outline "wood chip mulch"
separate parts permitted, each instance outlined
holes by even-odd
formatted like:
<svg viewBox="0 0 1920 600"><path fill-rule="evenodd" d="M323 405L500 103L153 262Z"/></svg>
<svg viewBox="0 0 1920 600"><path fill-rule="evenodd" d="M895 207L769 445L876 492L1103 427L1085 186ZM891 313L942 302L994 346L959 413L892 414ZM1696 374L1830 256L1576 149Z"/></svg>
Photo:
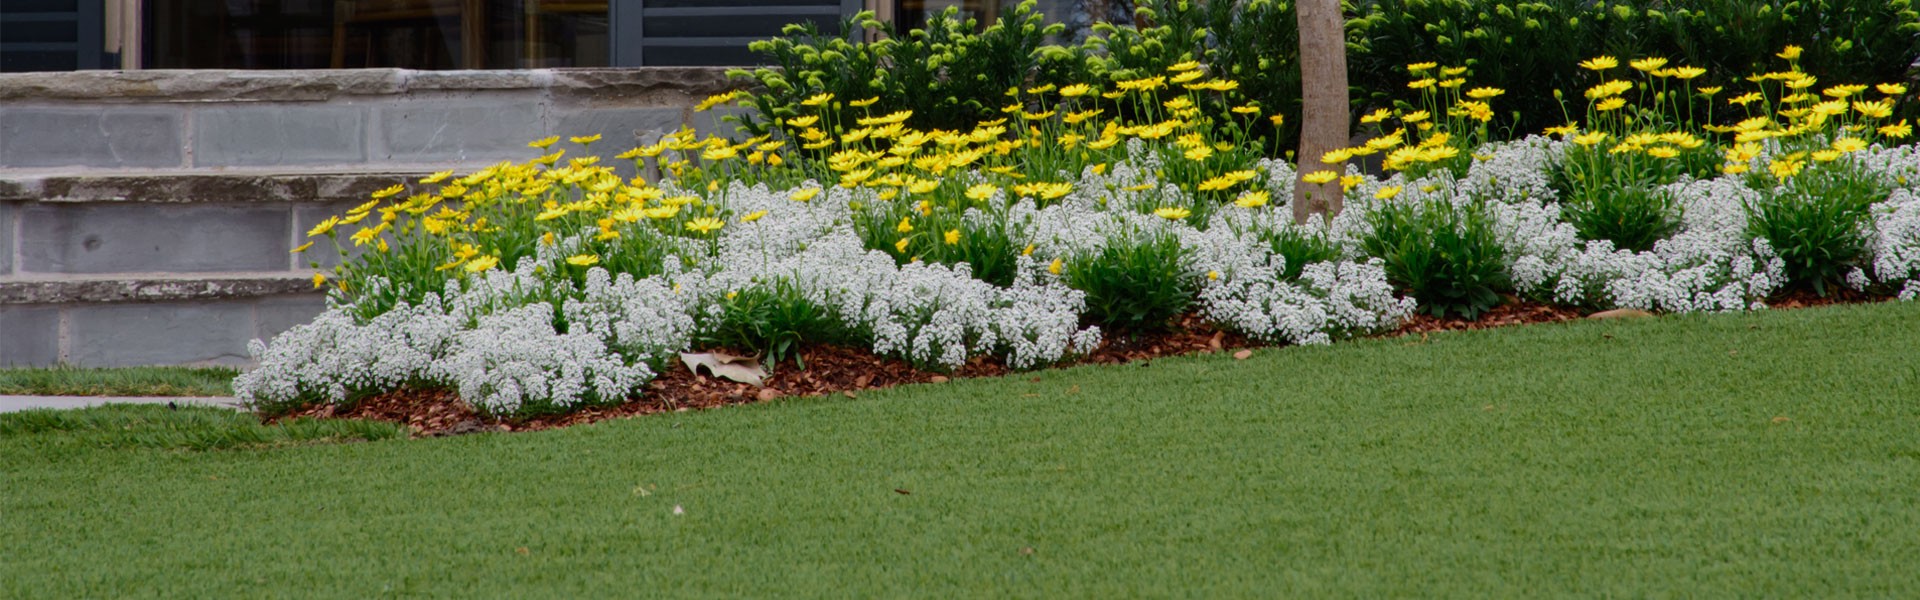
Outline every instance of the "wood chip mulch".
<svg viewBox="0 0 1920 600"><path fill-rule="evenodd" d="M1558 322L1583 319L1588 313L1575 308L1544 304L1509 297L1501 305L1494 307L1472 321L1450 313L1445 317L1436 317L1423 313L1417 314L1400 327L1381 337L1461 330L1475 330L1517 325Z"/></svg>
<svg viewBox="0 0 1920 600"><path fill-rule="evenodd" d="M995 359L980 356L947 375L920 370L904 361L846 347L817 345L802 349L806 370L784 362L758 387L691 372L677 362L648 384L642 397L617 405L584 408L563 414L504 419L480 414L451 390L403 389L363 399L349 407L314 405L267 417L269 422L300 417L370 419L406 424L420 437L498 431L541 430L665 412L713 408L792 397L839 395L855 399L862 391L915 383L942 383L958 377L1001 376L1013 371ZM1242 350L1263 345L1241 335L1219 330L1197 315L1184 315L1169 332L1132 335L1110 333L1099 348L1073 364L1126 364L1175 355ZM1512 298L1471 321L1455 316L1439 318L1420 313L1400 327L1377 337L1422 336L1435 332L1570 321L1589 317L1588 313L1575 309ZM1810 294L1788 297L1772 304L1779 309L1881 299L1856 293L1858 298L1839 293L1824 299ZM1245 352L1235 352L1236 359L1248 356Z"/></svg>
<svg viewBox="0 0 1920 600"><path fill-rule="evenodd" d="M1828 290L1829 294L1823 297L1810 290L1800 289L1791 292L1782 297L1769 302L1769 307L1777 309L1785 309L1825 306L1839 304L1875 303L1890 300L1890 296L1872 294L1844 287L1837 286Z"/></svg>

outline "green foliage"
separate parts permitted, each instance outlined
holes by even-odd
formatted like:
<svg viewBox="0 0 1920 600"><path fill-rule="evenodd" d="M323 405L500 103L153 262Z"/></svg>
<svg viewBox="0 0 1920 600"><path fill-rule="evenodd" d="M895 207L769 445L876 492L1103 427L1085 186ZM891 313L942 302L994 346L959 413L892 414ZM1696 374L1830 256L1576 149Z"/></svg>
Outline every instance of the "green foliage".
<svg viewBox="0 0 1920 600"><path fill-rule="evenodd" d="M0 395L101 396L227 396L232 394L231 380L240 373L230 367L148 367L86 368L61 365L47 368L0 368Z"/></svg>
<svg viewBox="0 0 1920 600"><path fill-rule="evenodd" d="M417 304L427 295L444 292L450 276L436 267L452 259L452 253L446 244L432 238L403 236L390 253L368 252L352 257L343 249L339 251L344 260L337 269L336 285L355 301L355 314L364 321L403 304ZM385 279L385 283L375 283L375 277Z"/></svg>
<svg viewBox="0 0 1920 600"><path fill-rule="evenodd" d="M1678 5L1664 0L1485 2L1474 0L1358 0L1348 13L1350 80L1362 105L1384 107L1415 98L1400 82L1407 62L1426 61L1472 66L1476 83L1509 90L1503 106L1517 113L1516 129L1508 138L1565 123L1552 91L1586 87L1577 62L1605 54L1625 60L1654 55L1709 70L1699 86L1728 85L1747 75L1770 70L1774 54L1787 45L1806 45L1809 58L1802 68L1824 81L1844 84L1910 81L1910 66L1920 55L1920 17L1909 0L1709 0ZM1704 113L1713 98L1692 95L1697 112Z"/></svg>
<svg viewBox="0 0 1920 600"><path fill-rule="evenodd" d="M1116 81L1163 74L1174 64L1193 59L1207 66L1214 75L1241 83L1240 93L1264 110L1265 115L1284 115L1279 125L1263 118L1254 120L1250 137L1270 141L1272 152L1291 147L1290 139L1297 133L1301 98L1297 20L1291 0L1255 0L1243 2L1193 2L1189 0L1146 0L1136 3L1135 25L1100 23L1093 25L1093 34L1082 45L1070 49L1080 60L1076 63L1084 69L1074 80L1089 81ZM1214 118L1230 120L1228 103L1201 104L1204 113ZM1127 97L1116 108L1124 112L1136 98Z"/></svg>
<svg viewBox="0 0 1920 600"><path fill-rule="evenodd" d="M1589 241L1610 240L1615 248L1640 252L1651 250L1655 244L1677 232L1682 224L1679 207L1670 193L1645 184L1635 185L1607 185L1582 191L1587 192L1562 197L1562 218L1573 226L1580 239Z"/></svg>
<svg viewBox="0 0 1920 600"><path fill-rule="evenodd" d="M1197 277L1189 269L1187 251L1172 234L1117 237L1098 252L1064 259L1063 274L1068 286L1086 293L1086 307L1083 318L1104 328L1128 332L1143 332L1163 330L1191 304L1197 291Z"/></svg>
<svg viewBox="0 0 1920 600"><path fill-rule="evenodd" d="M1018 256L1024 248L1016 244L1014 226L1004 217L976 212L976 218L969 218L965 203L948 210L920 212L912 202L880 202L863 208L854 221L855 230L867 248L886 253L902 265L916 260L953 266L967 263L973 278L1004 287L1012 284ZM995 207L981 206L979 210L989 210Z"/></svg>
<svg viewBox="0 0 1920 600"><path fill-rule="evenodd" d="M1344 253L1338 244L1329 238L1324 230L1289 224L1269 229L1256 231L1255 236L1266 243L1275 254L1285 258L1285 265L1281 275L1281 280L1297 280L1305 266L1312 263L1334 261L1342 258Z"/></svg>
<svg viewBox="0 0 1920 600"><path fill-rule="evenodd" d="M35 410L0 414L0 437L35 437L52 443L75 442L88 446L118 449L191 450L198 451L256 449L327 443L407 438L408 428L394 423L339 419L297 419L266 426L253 414L222 408L190 406L177 408L155 405L112 405L79 410Z"/></svg>
<svg viewBox="0 0 1920 600"><path fill-rule="evenodd" d="M902 32L863 13L841 25L843 35L827 34L811 23L788 26L781 37L753 44L770 67L732 72L758 84L747 102L759 111L742 122L750 136L779 130L781 120L802 114L799 102L826 93L839 102L827 108L845 118L824 120L849 124L856 116L913 110L913 127L959 129L999 117L998 102L1009 88L1076 82L1102 83L1160 74L1171 64L1196 59L1218 76L1240 82L1240 94L1284 122L1256 121L1252 134L1275 156L1294 145L1301 90L1295 5L1291 0L1206 1L1141 0L1131 23L1095 23L1084 42L1063 46L1047 43L1061 28L1046 24L1028 0L989 25L959 20L953 10L931 18L925 28ZM1346 2L1349 78L1357 105L1370 108L1420 106L1420 93L1405 86L1408 62L1429 61L1472 68L1474 85L1504 89L1492 138L1513 138L1567 122L1553 91L1584 88L1589 78L1576 64L1602 54L1628 59L1652 55L1710 70L1697 86L1722 86L1770 67L1775 52L1790 44L1809 45L1805 70L1824 81L1869 83L1911 81L1910 67L1920 55L1920 17L1909 0L1708 1L1677 8L1662 0L1483 2L1475 0L1355 0ZM1708 94L1669 97L1687 114L1709 114L1715 98ZM1146 102L1131 96L1107 103L1122 111ZM1225 118L1225 103L1201 106L1209 117ZM877 97L879 101L862 112L848 102Z"/></svg>
<svg viewBox="0 0 1920 600"><path fill-rule="evenodd" d="M1660 187L1677 179L1686 164L1673 158L1663 158L1638 152L1610 152L1601 147L1572 145L1556 166L1549 169L1550 183L1561 199L1562 218L1572 225L1582 240L1609 240L1618 248L1639 252L1650 250L1654 244L1678 231L1682 224L1680 208L1672 195ZM1696 152L1711 161L1709 152Z"/></svg>
<svg viewBox="0 0 1920 600"><path fill-rule="evenodd" d="M1493 219L1478 200L1457 206L1442 197L1416 202L1384 202L1367 208L1365 218L1372 230L1361 238L1364 253L1384 260L1388 280L1414 297L1422 310L1439 317L1453 312L1472 320L1501 301L1500 293L1510 290L1504 252L1493 231Z"/></svg>
<svg viewBox="0 0 1920 600"><path fill-rule="evenodd" d="M800 115L803 101L827 93L834 101L821 113L825 122L850 123L862 116L912 110L916 128L966 129L997 114L998 101L1009 88L1022 86L1052 62L1070 57L1056 48L1043 52L1047 36L1060 33L1061 25L1046 25L1030 0L1009 11L983 30L975 20L960 21L956 6L930 19L926 27L903 32L863 11L840 27L851 36L876 36L879 42L851 41L846 37L825 34L813 23L786 26L782 37L752 43L751 49L765 57L774 68L732 71L733 76L750 78L760 85L749 101L757 111L740 122L749 135L762 135L778 130L785 119ZM855 107L851 102L878 98L871 106Z"/></svg>
<svg viewBox="0 0 1920 600"><path fill-rule="evenodd" d="M1088 83L1099 85L1121 80L1164 75L1170 65L1194 59L1207 65L1213 75L1239 82L1244 96L1266 112L1247 126L1249 137L1275 141L1292 134L1300 100L1296 24L1290 1L1206 2L1147 0L1135 12L1141 26L1098 23L1087 40L1071 47L1046 43L1062 32L1062 25L1049 25L1027 0L987 25L958 19L956 8L931 18L924 28L903 32L865 12L844 23L841 30L879 39L872 43L824 33L813 23L789 25L778 38L756 42L750 47L765 58L770 67L730 72L757 84L745 102L757 110L740 121L748 135L763 135L787 128L784 120L804 114L822 114L822 123L850 123L863 116L913 111L909 125L921 129L964 130L999 117L1009 90L1049 84ZM1159 96L1130 96L1085 105L1129 115L1158 109ZM1206 118L1227 122L1238 121L1228 109L1243 104L1218 95L1201 98L1198 104ZM834 100L821 109L804 109L801 102L826 94ZM874 104L856 108L851 101L879 98ZM1277 125L1263 117L1276 114L1287 116Z"/></svg>
<svg viewBox="0 0 1920 600"><path fill-rule="evenodd" d="M1849 158L1833 162L1814 165L1777 187L1754 186L1763 190L1758 199L1746 204L1748 236L1765 239L1785 262L1789 286L1810 287L1824 298L1828 293L1828 286L1840 283L1846 272L1860 264L1866 256L1871 222L1871 206L1891 193L1890 186L1867 173Z"/></svg>
<svg viewBox="0 0 1920 600"><path fill-rule="evenodd" d="M695 347L719 347L760 354L769 369L791 357L804 370L805 364L800 352L802 345L823 343L836 344L853 342L856 337L828 307L816 304L805 296L797 285L786 279L779 279L769 283L732 292L717 300L718 313L706 313L695 343Z"/></svg>

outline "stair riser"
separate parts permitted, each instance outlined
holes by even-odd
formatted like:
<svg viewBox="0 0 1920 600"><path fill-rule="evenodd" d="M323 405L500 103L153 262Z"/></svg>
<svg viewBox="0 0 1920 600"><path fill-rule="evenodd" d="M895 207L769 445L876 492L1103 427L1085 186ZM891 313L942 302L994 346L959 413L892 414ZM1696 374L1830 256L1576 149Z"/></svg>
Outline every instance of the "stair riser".
<svg viewBox="0 0 1920 600"><path fill-rule="evenodd" d="M75 302L52 304L0 304L0 367L68 365L95 367L150 365L251 365L246 346L253 339L268 339L289 328L312 319L325 305L319 293L155 302Z"/></svg>

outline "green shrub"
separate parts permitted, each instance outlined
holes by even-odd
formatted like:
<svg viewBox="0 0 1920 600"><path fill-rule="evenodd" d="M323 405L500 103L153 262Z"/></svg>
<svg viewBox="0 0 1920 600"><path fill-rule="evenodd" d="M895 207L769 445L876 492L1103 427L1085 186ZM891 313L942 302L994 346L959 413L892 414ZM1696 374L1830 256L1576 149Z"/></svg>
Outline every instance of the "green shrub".
<svg viewBox="0 0 1920 600"><path fill-rule="evenodd" d="M758 87L747 102L758 111L741 119L742 128L751 135L765 135L781 128L783 120L805 113L823 115L823 122L850 123L862 116L913 110L912 126L923 129L968 129L978 122L995 118L1007 89L1026 85L1051 60L1063 60L1072 55L1057 47L1043 53L1047 36L1060 33L1062 25L1048 26L1028 0L982 30L974 20L959 21L956 7L930 19L926 27L903 32L863 11L840 27L854 36L878 36L876 42L852 41L843 36L825 34L813 23L790 25L783 29L783 37L754 42L749 48L767 58L772 68L731 71L732 76L754 79ZM804 101L824 95L832 99L822 110L802 110Z"/></svg>
<svg viewBox="0 0 1920 600"><path fill-rule="evenodd" d="M1388 280L1415 298L1423 311L1438 317L1452 312L1472 320L1501 301L1500 293L1510 290L1504 253L1494 234L1492 217L1478 200L1458 206L1443 198L1432 198L1419 202L1385 202L1366 207L1365 219L1372 230L1361 238L1363 252L1384 261Z"/></svg>
<svg viewBox="0 0 1920 600"><path fill-rule="evenodd" d="M1172 319L1186 312L1197 292L1197 276L1190 270L1187 252L1177 237L1170 234L1124 236L1113 240L1100 251L1065 259L1062 270L1068 286L1086 293L1085 319L1104 328L1126 332L1146 332L1163 330L1171 325Z"/></svg>
<svg viewBox="0 0 1920 600"><path fill-rule="evenodd" d="M1574 145L1554 168L1549 169L1550 183L1561 199L1562 218L1573 226L1582 241L1609 240L1617 248L1640 252L1649 250L1658 242L1677 232L1682 224L1680 208L1673 196L1660 187L1677 179L1685 164L1674 157L1653 156L1640 151L1613 152L1599 147ZM1665 150L1678 151L1675 146L1668 145ZM1711 154L1700 152L1710 160Z"/></svg>
<svg viewBox="0 0 1920 600"><path fill-rule="evenodd" d="M913 127L957 129L995 118L1007 89L1035 85L1114 81L1159 74L1175 63L1196 59L1217 75L1240 82L1240 93L1283 121L1258 121L1254 134L1274 156L1294 146L1301 91L1295 6L1291 0L1140 0L1130 23L1096 23L1082 43L1064 46L1047 43L1063 26L1048 25L1028 0L987 25L958 19L953 9L931 19L924 28L902 32L864 12L843 23L842 34L827 34L811 23L788 26L781 37L752 44L771 67L733 72L758 84L747 102L759 111L742 119L750 136L778 130L781 120L801 114L800 102L829 93L836 103L828 108L845 116L913 110ZM1697 86L1715 88L1768 68L1777 50L1790 44L1810 45L1804 70L1826 81L1868 83L1908 81L1920 52L1920 15L1909 0L1702 1L1679 8L1664 0L1551 0L1489 3L1476 0L1357 0L1346 3L1349 77L1357 104L1369 108L1419 105L1419 93L1406 87L1407 63L1429 61L1472 68L1474 85L1505 89L1494 137L1513 138L1567 122L1554 91L1584 88L1579 62L1602 54L1627 59L1654 55L1708 70ZM1670 98L1690 114L1708 114L1716 98L1709 94ZM1208 116L1223 117L1228 105L1202 106ZM1139 98L1120 98L1110 108L1141 102ZM860 112L851 102L879 98ZM1903 107L1903 116L1915 117L1915 107Z"/></svg>
<svg viewBox="0 0 1920 600"><path fill-rule="evenodd" d="M799 352L803 345L824 343L843 344L854 342L858 336L848 330L830 308L814 303L797 286L784 278L769 283L727 293L717 301L718 313L708 313L696 339L695 347L720 347L763 355L765 363L769 369L791 357L804 370L805 363Z"/></svg>
<svg viewBox="0 0 1920 600"><path fill-rule="evenodd" d="M1296 27L1291 1L1259 0L1244 3L1153 0L1141 3L1135 15L1145 26L1095 24L1094 34L1076 46L1047 44L1064 26L1048 25L1028 0L986 25L958 19L954 8L930 19L925 28L902 32L864 12L845 22L841 30L879 38L871 43L825 33L812 23L789 25L778 38L756 42L750 47L765 58L769 68L730 71L731 76L754 80L755 88L744 102L757 110L739 119L747 135L766 135L785 128L784 120L805 114L822 114L822 123L850 123L862 116L912 111L911 127L962 130L1000 117L1010 89L1086 82L1097 84L1166 74L1170 66L1187 61L1203 62L1213 75L1238 81L1242 95L1271 115L1297 115L1300 95ZM1080 108L1105 108L1119 114L1134 114L1167 98L1128 95ZM1203 97L1198 106L1209 120L1237 121L1230 110L1246 103L1221 96ZM1290 133L1296 118L1253 119L1253 137L1270 142ZM805 108L801 103L814 98L831 98L823 108ZM1255 148L1276 152L1283 146L1256 143Z"/></svg>
<svg viewBox="0 0 1920 600"><path fill-rule="evenodd" d="M1567 122L1552 92L1584 88L1585 76L1577 62L1604 54L1627 60L1654 55L1708 70L1698 86L1731 85L1747 75L1770 70L1775 52L1788 45L1806 45L1809 58L1802 68L1827 83L1869 83L1909 81L1913 76L1909 68L1920 55L1920 17L1909 0L1705 0L1678 5L1664 0L1485 2L1474 0L1361 0L1348 9L1349 73L1358 100L1365 106L1384 107L1415 100L1415 93L1399 84L1407 62L1426 61L1472 66L1476 83L1508 90L1512 95L1503 100L1516 116L1510 138ZM1696 113L1704 113L1714 98L1690 95Z"/></svg>
<svg viewBox="0 0 1920 600"><path fill-rule="evenodd" d="M1776 187L1759 175L1752 177L1754 188L1763 190L1758 199L1745 204L1748 236L1766 240L1785 263L1789 287L1809 288L1824 297L1829 293L1828 286L1840 283L1848 270L1859 265L1866 256L1872 204L1884 199L1892 191L1888 184L1870 175L1850 159L1843 158L1836 161L1778 170L1781 174L1798 171ZM1797 162L1805 160L1791 155L1775 158L1775 162Z"/></svg>
<svg viewBox="0 0 1920 600"><path fill-rule="evenodd" d="M1666 191L1644 184L1603 186L1578 195L1564 197L1561 206L1563 219L1573 226L1580 239L1589 241L1610 240L1615 248L1639 252L1651 250L1657 242L1666 239L1679 230L1682 224L1680 210L1672 195Z"/></svg>
<svg viewBox="0 0 1920 600"><path fill-rule="evenodd" d="M1250 137L1266 141L1265 148L1272 155L1291 148L1299 120L1301 96L1297 20L1291 0L1253 0L1241 2L1222 2L1182 0L1145 0L1135 3L1135 21L1141 25L1100 23L1093 25L1093 34L1079 46L1067 48L1077 59L1071 64L1081 69L1054 76L1059 81L1116 81L1163 74L1174 64L1191 60L1204 64L1215 75L1241 83L1239 92L1270 115L1283 115L1280 121L1257 119ZM1230 103L1202 103L1203 112L1214 119L1229 119ZM1125 111L1131 98L1122 98L1116 108Z"/></svg>
<svg viewBox="0 0 1920 600"><path fill-rule="evenodd" d="M1333 261L1341 258L1344 254L1338 244L1329 238L1324 231L1303 226L1287 225L1255 232L1255 236L1266 243L1274 254L1284 257L1285 263L1280 279L1289 281L1297 280L1305 266L1312 263Z"/></svg>

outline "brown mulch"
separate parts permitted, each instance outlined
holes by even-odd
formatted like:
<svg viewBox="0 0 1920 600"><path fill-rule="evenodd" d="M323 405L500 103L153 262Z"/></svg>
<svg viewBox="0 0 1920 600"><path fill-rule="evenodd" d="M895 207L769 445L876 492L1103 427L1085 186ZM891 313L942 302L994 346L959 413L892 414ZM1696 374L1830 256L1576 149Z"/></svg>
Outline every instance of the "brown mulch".
<svg viewBox="0 0 1920 600"><path fill-rule="evenodd" d="M1827 297L1822 297L1810 290L1798 289L1768 303L1770 308L1799 308L1825 306L1840 304L1874 303L1888 300L1889 296L1872 294L1840 286L1829 288Z"/></svg>
<svg viewBox="0 0 1920 600"><path fill-rule="evenodd" d="M656 413L712 408L792 397L839 395L854 399L862 391L915 383L944 383L952 378L998 376L1012 372L996 359L980 356L948 375L920 370L905 361L840 346L814 345L801 350L807 367L803 370L783 362L759 387L691 372L677 362L648 384L641 398L617 405L585 408L562 414L506 419L481 415L452 391L404 389L372 396L344 409L334 405L312 405L268 418L269 422L301 417L369 419L406 424L419 436L438 436L491 431L541 430ZM1216 328L1197 315L1188 314L1167 332L1134 335L1112 334L1094 351L1073 364L1125 364L1176 355L1240 350L1263 345L1244 336ZM1471 322L1457 316L1439 318L1419 313L1397 329L1377 337L1390 337L1577 320L1590 316L1579 309L1543 304L1511 297ZM1770 304L1778 309L1883 300L1845 289L1824 299L1810 293L1791 295ZM1246 358L1246 352L1235 352L1236 358Z"/></svg>
<svg viewBox="0 0 1920 600"><path fill-rule="evenodd" d="M1436 317L1423 313L1418 313L1397 329L1382 337L1460 330L1474 330L1517 325L1568 321L1585 318L1588 313L1575 308L1544 304L1508 296L1501 305L1494 307L1473 320L1468 320L1450 313L1445 317Z"/></svg>

